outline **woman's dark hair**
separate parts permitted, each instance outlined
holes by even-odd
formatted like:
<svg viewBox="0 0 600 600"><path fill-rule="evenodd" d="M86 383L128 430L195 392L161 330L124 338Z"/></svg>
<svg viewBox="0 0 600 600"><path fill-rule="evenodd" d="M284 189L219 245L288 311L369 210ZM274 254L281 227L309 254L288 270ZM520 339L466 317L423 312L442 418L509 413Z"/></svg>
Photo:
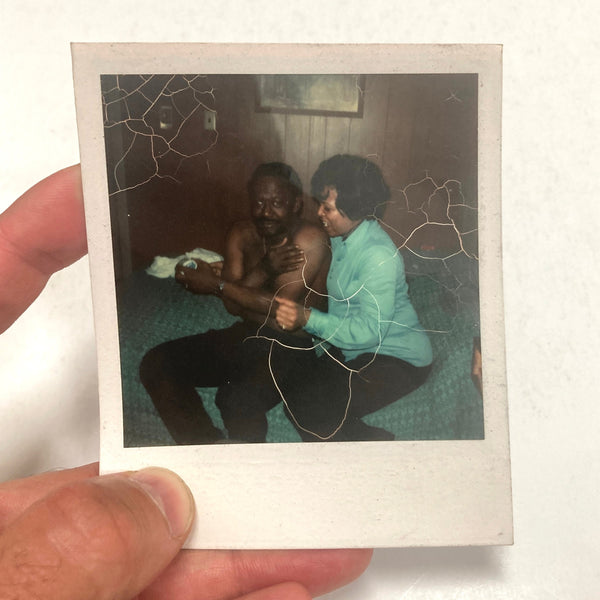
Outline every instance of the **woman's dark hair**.
<svg viewBox="0 0 600 600"><path fill-rule="evenodd" d="M251 197L255 182L262 177L277 177L283 179L288 185L290 191L294 198L302 196L303 192L301 180L295 170L290 166L284 163L278 162L260 164L254 171L248 183L248 192Z"/></svg>
<svg viewBox="0 0 600 600"><path fill-rule="evenodd" d="M344 154L338 154L322 162L311 179L311 190L314 197L320 200L323 190L327 185L335 188L337 192L336 208L352 220L358 220L368 217L381 217L390 196L390 191L378 166L372 162L362 157Z"/></svg>

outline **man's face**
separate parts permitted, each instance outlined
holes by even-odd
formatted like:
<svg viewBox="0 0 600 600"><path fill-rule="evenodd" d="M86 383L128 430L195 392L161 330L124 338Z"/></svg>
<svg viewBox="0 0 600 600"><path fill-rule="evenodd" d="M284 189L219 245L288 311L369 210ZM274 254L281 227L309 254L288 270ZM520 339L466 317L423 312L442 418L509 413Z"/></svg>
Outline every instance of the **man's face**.
<svg viewBox="0 0 600 600"><path fill-rule="evenodd" d="M326 186L321 193L319 200L318 216L327 234L331 237L344 236L354 228L361 220L354 221L339 211L336 204L337 196L337 191L335 187L331 186Z"/></svg>
<svg viewBox="0 0 600 600"><path fill-rule="evenodd" d="M297 199L291 191L287 183L279 177L265 176L257 179L251 191L251 212L254 223L260 235L269 238L274 238L287 235L296 219Z"/></svg>

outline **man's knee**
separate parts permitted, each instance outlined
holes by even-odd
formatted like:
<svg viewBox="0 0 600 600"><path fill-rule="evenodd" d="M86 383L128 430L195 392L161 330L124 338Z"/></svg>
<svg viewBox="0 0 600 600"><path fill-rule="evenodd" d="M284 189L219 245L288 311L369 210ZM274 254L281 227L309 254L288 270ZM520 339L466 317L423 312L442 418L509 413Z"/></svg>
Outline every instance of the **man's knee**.
<svg viewBox="0 0 600 600"><path fill-rule="evenodd" d="M145 387L152 386L155 381L164 379L172 370L172 361L162 346L157 346L148 351L144 356L140 364L139 371L140 380Z"/></svg>

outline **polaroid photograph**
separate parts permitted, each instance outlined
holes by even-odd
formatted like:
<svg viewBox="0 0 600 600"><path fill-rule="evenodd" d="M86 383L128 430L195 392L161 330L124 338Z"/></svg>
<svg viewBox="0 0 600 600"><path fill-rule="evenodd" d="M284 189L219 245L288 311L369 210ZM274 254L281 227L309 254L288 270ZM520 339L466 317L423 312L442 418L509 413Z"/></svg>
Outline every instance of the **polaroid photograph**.
<svg viewBox="0 0 600 600"><path fill-rule="evenodd" d="M190 485L197 503L197 517L188 548L302 548L491 545L513 543L502 292L501 225L501 142L502 48L489 45L73 44L74 79L98 350L101 427L101 471L105 473L154 465L174 469Z"/></svg>

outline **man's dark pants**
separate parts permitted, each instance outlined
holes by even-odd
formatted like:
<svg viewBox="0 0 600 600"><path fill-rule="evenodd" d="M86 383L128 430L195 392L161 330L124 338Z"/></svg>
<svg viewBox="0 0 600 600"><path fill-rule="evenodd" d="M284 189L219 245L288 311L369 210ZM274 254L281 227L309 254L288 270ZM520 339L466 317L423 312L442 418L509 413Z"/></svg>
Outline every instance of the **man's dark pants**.
<svg viewBox="0 0 600 600"><path fill-rule="evenodd" d="M282 399L274 382L283 382L284 387L295 387L295 381L304 378L314 359L310 338L302 338L247 322L239 322L226 329L216 330L167 342L152 349L145 355L140 366L140 377L166 427L177 444L197 444L214 443L224 438L223 434L212 422L195 388L218 387L216 402L231 440L250 442L265 442L268 427L266 413Z"/></svg>

